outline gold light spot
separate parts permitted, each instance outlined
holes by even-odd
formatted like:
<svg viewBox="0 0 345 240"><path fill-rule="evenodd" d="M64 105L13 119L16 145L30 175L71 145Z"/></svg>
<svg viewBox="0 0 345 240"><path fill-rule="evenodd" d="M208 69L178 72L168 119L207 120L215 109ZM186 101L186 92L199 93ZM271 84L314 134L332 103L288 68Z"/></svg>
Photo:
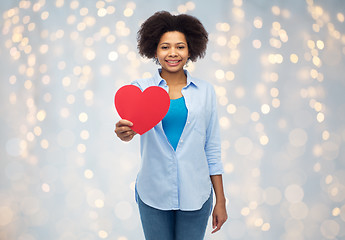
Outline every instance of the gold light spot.
<svg viewBox="0 0 345 240"><path fill-rule="evenodd" d="M279 64L283 62L283 56L280 54L269 54L268 59L271 64L275 64L277 63Z"/></svg>
<svg viewBox="0 0 345 240"><path fill-rule="evenodd" d="M252 44L254 48L258 49L261 48L261 41L256 39L257 40L253 40Z"/></svg>
<svg viewBox="0 0 345 240"><path fill-rule="evenodd" d="M271 46L276 48L280 48L281 46L282 45L280 40L274 38L270 38L270 42L269 40Z"/></svg>
<svg viewBox="0 0 345 240"><path fill-rule="evenodd" d="M219 122L220 126L224 129L228 129L230 126L230 120L226 117L221 117L219 120Z"/></svg>
<svg viewBox="0 0 345 240"><path fill-rule="evenodd" d="M319 112L317 115L317 121L320 123L324 121L325 117L323 113Z"/></svg>
<svg viewBox="0 0 345 240"><path fill-rule="evenodd" d="M99 8L97 12L97 14L99 17L103 17L107 15L107 10L104 8Z"/></svg>
<svg viewBox="0 0 345 240"><path fill-rule="evenodd" d="M227 107L227 112L230 114L234 114L236 112L237 108L234 104L229 104Z"/></svg>
<svg viewBox="0 0 345 240"><path fill-rule="evenodd" d="M215 75L217 79L223 79L225 76L225 74L223 70L219 69L217 71L216 69Z"/></svg>
<svg viewBox="0 0 345 240"><path fill-rule="evenodd" d="M68 118L70 115L70 113L68 109L66 108L62 108L60 111L60 116L63 118Z"/></svg>
<svg viewBox="0 0 345 240"><path fill-rule="evenodd" d="M132 16L134 12L133 9L129 8L127 8L123 11L125 12L123 13L125 17L131 17Z"/></svg>
<svg viewBox="0 0 345 240"><path fill-rule="evenodd" d="M101 199L96 199L95 202L95 206L98 208L103 208L104 206L104 201Z"/></svg>
<svg viewBox="0 0 345 240"><path fill-rule="evenodd" d="M195 3L191 1L190 1L186 3L186 6L189 11L191 11L195 9Z"/></svg>
<svg viewBox="0 0 345 240"><path fill-rule="evenodd" d="M42 11L41 18L42 20L46 20L49 16L49 12L45 11L43 13Z"/></svg>
<svg viewBox="0 0 345 240"><path fill-rule="evenodd" d="M73 73L75 76L79 76L82 72L82 68L79 66L75 66L73 69Z"/></svg>
<svg viewBox="0 0 345 240"><path fill-rule="evenodd" d="M263 24L262 18L260 17L255 17L254 21L253 22L254 27L259 29L262 28Z"/></svg>
<svg viewBox="0 0 345 240"><path fill-rule="evenodd" d="M88 120L88 116L87 113L83 112L79 114L79 118L80 122L84 123Z"/></svg>
<svg viewBox="0 0 345 240"><path fill-rule="evenodd" d="M332 183L333 182L333 178L332 175L327 175L325 179L325 183L328 185Z"/></svg>
<svg viewBox="0 0 345 240"><path fill-rule="evenodd" d="M312 58L312 60L313 64L318 67L322 66L321 65L321 59L319 57L315 56Z"/></svg>
<svg viewBox="0 0 345 240"><path fill-rule="evenodd" d="M260 137L260 141L261 145L267 145L269 141L269 140L268 136L264 135Z"/></svg>
<svg viewBox="0 0 345 240"><path fill-rule="evenodd" d="M318 75L318 71L315 69L311 69L310 74L310 76L314 79L316 79Z"/></svg>
<svg viewBox="0 0 345 240"><path fill-rule="evenodd" d="M70 3L70 8L73 9L77 9L79 6L79 1L75 0Z"/></svg>
<svg viewBox="0 0 345 240"><path fill-rule="evenodd" d="M87 130L83 130L82 132L81 130L80 137L84 140L90 139L89 138L89 132Z"/></svg>
<svg viewBox="0 0 345 240"><path fill-rule="evenodd" d="M315 48L315 42L312 40L308 40L307 43L308 48L313 49Z"/></svg>
<svg viewBox="0 0 345 240"><path fill-rule="evenodd" d="M15 93L11 93L9 97L9 101L11 104L15 104L17 101L17 95Z"/></svg>
<svg viewBox="0 0 345 240"><path fill-rule="evenodd" d="M85 153L86 152L86 148L85 144L78 144L77 149L79 153Z"/></svg>
<svg viewBox="0 0 345 240"><path fill-rule="evenodd" d="M77 30L80 31L80 32L85 30L87 25L85 24L87 23L81 22L77 25Z"/></svg>
<svg viewBox="0 0 345 240"><path fill-rule="evenodd" d="M268 223L264 223L261 228L262 231L269 231L270 229L270 224Z"/></svg>
<svg viewBox="0 0 345 240"><path fill-rule="evenodd" d="M281 24L278 22L274 22L272 23L272 27L275 31L279 31L281 28Z"/></svg>
<svg viewBox="0 0 345 240"><path fill-rule="evenodd" d="M276 88L271 88L270 93L272 97L278 97L279 93L279 90Z"/></svg>
<svg viewBox="0 0 345 240"><path fill-rule="evenodd" d="M83 54L85 58L86 59L90 61L94 60L96 56L96 54L94 50L90 48L86 48L85 50L84 48Z"/></svg>
<svg viewBox="0 0 345 240"><path fill-rule="evenodd" d="M250 212L250 209L247 207L245 207L241 209L241 215L244 216L248 216Z"/></svg>
<svg viewBox="0 0 345 240"><path fill-rule="evenodd" d="M251 115L251 120L255 122L259 121L260 117L260 114L257 112L253 112Z"/></svg>
<svg viewBox="0 0 345 240"><path fill-rule="evenodd" d="M270 111L270 106L267 104L263 104L261 107L261 112L264 114L268 114Z"/></svg>
<svg viewBox="0 0 345 240"><path fill-rule="evenodd" d="M76 19L75 15L71 15L67 17L67 24L69 24L70 25L75 23Z"/></svg>
<svg viewBox="0 0 345 240"><path fill-rule="evenodd" d="M66 101L68 104L72 104L75 103L75 96L71 94L66 97Z"/></svg>
<svg viewBox="0 0 345 240"><path fill-rule="evenodd" d="M272 72L269 77L272 82L277 82L279 77L279 75L277 73L273 72Z"/></svg>
<svg viewBox="0 0 345 240"><path fill-rule="evenodd" d="M84 171L84 174L85 178L90 179L92 179L94 175L93 171L89 169L88 169Z"/></svg>
<svg viewBox="0 0 345 240"><path fill-rule="evenodd" d="M50 188L49 184L45 183L43 184L42 184L41 188L43 192L47 192L46 193L50 192Z"/></svg>
<svg viewBox="0 0 345 240"><path fill-rule="evenodd" d="M235 96L238 98L243 98L245 95L245 89L244 88L240 86L239 88L238 86L235 90Z"/></svg>
<svg viewBox="0 0 345 240"><path fill-rule="evenodd" d="M322 132L322 139L326 141L327 140L329 139L330 135L330 133L326 130Z"/></svg>
<svg viewBox="0 0 345 240"><path fill-rule="evenodd" d="M263 219L262 218L257 218L254 222L254 224L257 228L258 227L262 226L263 222Z"/></svg>
<svg viewBox="0 0 345 240"><path fill-rule="evenodd" d="M242 21L243 17L244 19L245 13L246 12L242 11L244 10L238 7L234 7L233 9L232 7L232 12L234 16L238 21Z"/></svg>
<svg viewBox="0 0 345 240"><path fill-rule="evenodd" d="M126 54L128 51L129 50L127 45L122 44L122 45L119 46L118 51L120 54Z"/></svg>
<svg viewBox="0 0 345 240"><path fill-rule="evenodd" d="M290 57L290 61L293 63L297 63L298 61L298 56L295 54L291 54Z"/></svg>
<svg viewBox="0 0 345 240"><path fill-rule="evenodd" d="M320 163L316 163L313 168L314 171L316 172L320 172L321 168L321 164Z"/></svg>
<svg viewBox="0 0 345 240"><path fill-rule="evenodd" d="M321 146L319 145L321 144L316 144L313 148L313 155L316 157L320 157L322 155L323 151Z"/></svg>
<svg viewBox="0 0 345 240"><path fill-rule="evenodd" d="M343 13L337 13L337 20L342 23L344 22L345 18Z"/></svg>
<svg viewBox="0 0 345 240"><path fill-rule="evenodd" d="M227 32L230 30L230 25L227 23L217 23L216 26L216 28L218 31Z"/></svg>
<svg viewBox="0 0 345 240"><path fill-rule="evenodd" d="M87 15L89 10L87 9L89 8L84 7L79 10L81 11L79 11L81 16L86 16Z"/></svg>
<svg viewBox="0 0 345 240"><path fill-rule="evenodd" d="M322 104L319 102L315 102L314 107L314 109L318 112L320 112L322 109Z"/></svg>
<svg viewBox="0 0 345 240"><path fill-rule="evenodd" d="M227 42L227 41L226 37L222 36L219 36L217 39L217 44L220 46L225 46Z"/></svg>
<svg viewBox="0 0 345 240"><path fill-rule="evenodd" d="M233 164L232 163L228 163L224 165L224 170L226 173L230 173L233 172L234 168Z"/></svg>
<svg viewBox="0 0 345 240"><path fill-rule="evenodd" d="M49 143L47 139L42 139L40 143L40 144L43 149L48 149L49 145Z"/></svg>
<svg viewBox="0 0 345 240"><path fill-rule="evenodd" d="M278 15L280 14L280 8L277 6L273 6L272 9L271 8L273 14L277 16Z"/></svg>
<svg viewBox="0 0 345 240"><path fill-rule="evenodd" d="M319 49L322 50L324 47L324 42L321 40L317 40L316 44Z"/></svg>
<svg viewBox="0 0 345 240"><path fill-rule="evenodd" d="M62 84L65 88L66 87L70 86L71 82L71 79L68 77L64 77L62 80Z"/></svg>
<svg viewBox="0 0 345 240"><path fill-rule="evenodd" d="M63 7L64 3L64 0L56 0L55 4L57 8L59 8Z"/></svg>
<svg viewBox="0 0 345 240"><path fill-rule="evenodd" d="M274 98L273 100L272 98L272 105L274 108L278 108L280 105L280 100L278 98Z"/></svg>
<svg viewBox="0 0 345 240"><path fill-rule="evenodd" d="M37 114L37 118L39 121L43 121L46 117L46 112L44 110L40 110Z"/></svg>
<svg viewBox="0 0 345 240"><path fill-rule="evenodd" d="M102 230L101 229L98 233L98 236L103 239L104 239L108 237L108 233L106 231Z"/></svg>
<svg viewBox="0 0 345 240"><path fill-rule="evenodd" d="M317 24L313 24L312 27L314 32L319 32L320 30L320 26Z"/></svg>
<svg viewBox="0 0 345 240"><path fill-rule="evenodd" d="M332 214L334 217L339 216L341 212L340 208L337 207L332 210Z"/></svg>
<svg viewBox="0 0 345 240"><path fill-rule="evenodd" d="M36 136L40 136L42 132L41 128L38 126L37 125L34 129L34 133Z"/></svg>

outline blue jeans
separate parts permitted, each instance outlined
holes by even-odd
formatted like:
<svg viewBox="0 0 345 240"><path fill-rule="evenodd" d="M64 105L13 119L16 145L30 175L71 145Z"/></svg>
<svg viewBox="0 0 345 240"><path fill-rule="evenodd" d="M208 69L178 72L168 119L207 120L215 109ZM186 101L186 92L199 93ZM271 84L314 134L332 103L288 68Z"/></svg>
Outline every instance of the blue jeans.
<svg viewBox="0 0 345 240"><path fill-rule="evenodd" d="M138 197L138 205L142 224L144 233L146 240L200 240L204 239L204 237L209 217L213 207L212 194L211 194L210 198L205 202L200 210L192 211L170 210L161 210L153 208L147 205Z"/></svg>

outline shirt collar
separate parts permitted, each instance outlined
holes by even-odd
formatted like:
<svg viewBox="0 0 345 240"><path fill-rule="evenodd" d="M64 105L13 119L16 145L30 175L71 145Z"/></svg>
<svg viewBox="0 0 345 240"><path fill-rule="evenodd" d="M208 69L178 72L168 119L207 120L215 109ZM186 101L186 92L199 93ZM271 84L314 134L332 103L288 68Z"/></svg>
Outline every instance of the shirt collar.
<svg viewBox="0 0 345 240"><path fill-rule="evenodd" d="M159 68L153 78L154 80L154 82L156 86L160 86L162 84L166 84L166 81L160 76L161 70L162 72L161 67L160 70ZM197 87L198 83L189 73L187 70L184 70L184 72L187 77L187 85L185 86L190 86L188 85L192 84Z"/></svg>

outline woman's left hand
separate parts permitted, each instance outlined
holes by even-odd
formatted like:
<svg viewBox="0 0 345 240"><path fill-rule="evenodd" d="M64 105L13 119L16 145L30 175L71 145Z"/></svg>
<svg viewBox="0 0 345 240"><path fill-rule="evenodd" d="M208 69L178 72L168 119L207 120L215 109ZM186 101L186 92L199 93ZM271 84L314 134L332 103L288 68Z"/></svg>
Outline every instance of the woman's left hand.
<svg viewBox="0 0 345 240"><path fill-rule="evenodd" d="M214 230L211 232L212 234L220 230L222 226L226 221L228 217L227 214L226 208L225 206L225 202L223 203L217 203L216 201L215 208L214 206L212 217L213 217L212 226Z"/></svg>

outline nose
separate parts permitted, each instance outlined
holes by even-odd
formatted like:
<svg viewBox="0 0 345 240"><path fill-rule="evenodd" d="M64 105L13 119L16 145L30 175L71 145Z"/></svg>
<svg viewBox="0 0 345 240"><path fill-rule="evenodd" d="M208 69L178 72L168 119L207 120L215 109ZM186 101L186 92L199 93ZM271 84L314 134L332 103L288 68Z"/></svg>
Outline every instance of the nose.
<svg viewBox="0 0 345 240"><path fill-rule="evenodd" d="M171 48L169 54L170 57L176 57L177 55L176 49L175 48Z"/></svg>

